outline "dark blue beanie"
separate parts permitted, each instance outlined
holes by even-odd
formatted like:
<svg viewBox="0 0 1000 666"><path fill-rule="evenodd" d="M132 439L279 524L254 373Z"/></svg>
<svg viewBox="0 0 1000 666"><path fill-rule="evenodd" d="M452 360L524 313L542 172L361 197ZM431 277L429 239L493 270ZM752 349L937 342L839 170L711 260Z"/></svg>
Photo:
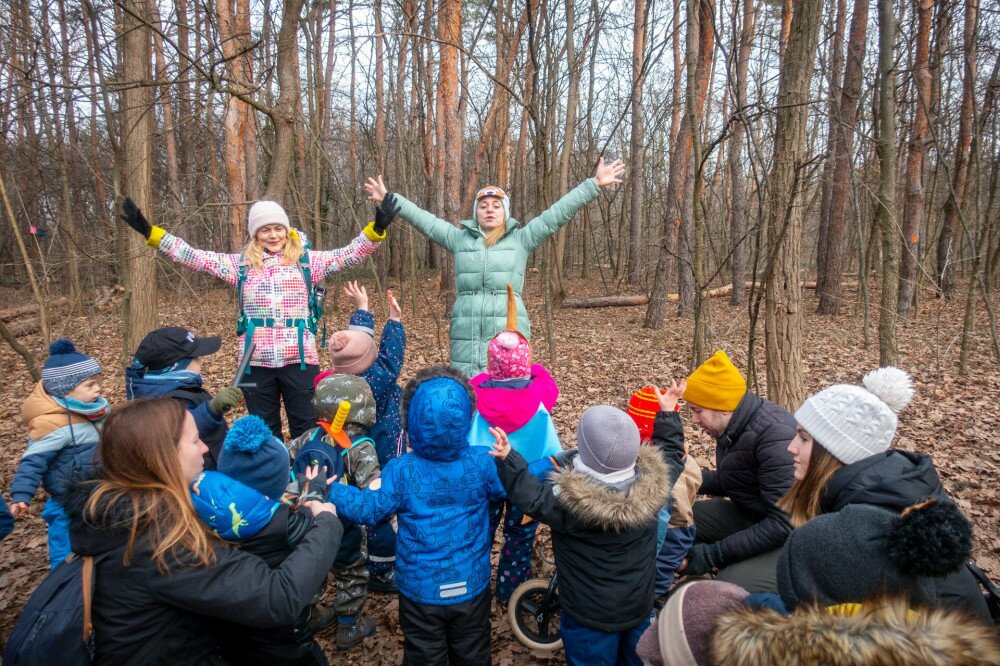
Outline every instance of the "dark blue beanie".
<svg viewBox="0 0 1000 666"><path fill-rule="evenodd" d="M274 500L279 500L283 494L289 481L290 458L287 450L282 442L273 435L263 419L254 415L248 415L236 420L230 428L225 440L218 464L218 471L252 488Z"/></svg>
<svg viewBox="0 0 1000 666"><path fill-rule="evenodd" d="M60 338L51 343L49 350L50 355L43 365L42 376L43 389L51 396L61 398L72 391L78 385L101 372L100 365L92 358L76 350L72 341L67 338Z"/></svg>

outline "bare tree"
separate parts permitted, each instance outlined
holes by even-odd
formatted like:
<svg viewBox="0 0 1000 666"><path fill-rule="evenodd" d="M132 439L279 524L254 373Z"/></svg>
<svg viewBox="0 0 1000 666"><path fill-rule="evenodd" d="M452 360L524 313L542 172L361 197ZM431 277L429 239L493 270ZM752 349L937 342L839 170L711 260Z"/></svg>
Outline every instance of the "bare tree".
<svg viewBox="0 0 1000 666"><path fill-rule="evenodd" d="M795 3L787 45L781 60L773 163L768 180L769 186L766 214L769 261L773 264L765 288L765 348L769 399L789 410L795 408L805 397L801 361L802 302L799 271L800 251L801 207L794 205L800 184L800 174L805 165L807 105L823 5L823 0L800 0Z"/></svg>
<svg viewBox="0 0 1000 666"><path fill-rule="evenodd" d="M880 175L876 215L876 221L881 231L882 272L879 327L879 358L880 366L896 365L899 354L896 332L898 290L899 286L899 229L896 221L895 200L896 178L896 141L894 88L895 84L894 66L895 22L892 0L878 0L879 26L879 84L878 97L879 119L877 146L880 169Z"/></svg>

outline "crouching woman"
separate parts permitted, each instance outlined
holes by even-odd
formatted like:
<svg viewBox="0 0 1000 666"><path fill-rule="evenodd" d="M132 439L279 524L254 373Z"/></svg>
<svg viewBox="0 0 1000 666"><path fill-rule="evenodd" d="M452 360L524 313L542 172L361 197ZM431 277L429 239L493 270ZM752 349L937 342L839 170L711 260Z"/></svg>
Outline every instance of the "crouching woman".
<svg viewBox="0 0 1000 666"><path fill-rule="evenodd" d="M194 419L181 404L168 398L130 402L108 416L99 446L102 468L96 477L74 485L69 506L72 550L77 554L94 556L93 620L96 646L95 663L189 664L222 663L211 619L220 618L253 627L266 628L292 624L320 588L338 550L342 529L332 504L307 502L314 519L311 529L281 565L271 570L264 560L230 546L213 535L198 518L189 495L189 485L202 470L205 445L200 441Z"/></svg>

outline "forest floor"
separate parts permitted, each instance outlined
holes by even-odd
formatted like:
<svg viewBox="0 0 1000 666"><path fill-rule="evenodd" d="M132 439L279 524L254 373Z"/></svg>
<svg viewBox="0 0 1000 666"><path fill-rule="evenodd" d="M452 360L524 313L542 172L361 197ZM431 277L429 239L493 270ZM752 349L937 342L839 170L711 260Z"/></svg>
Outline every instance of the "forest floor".
<svg viewBox="0 0 1000 666"><path fill-rule="evenodd" d="M987 315L981 306L968 376L957 374L964 301L938 302L928 290L923 295L918 318L899 325L900 365L914 376L916 398L902 414L896 446L931 454L947 489L975 525L975 559L995 580L1000 578L1000 460L997 434L1000 430L1000 367L992 353ZM557 360L550 364L539 276L530 272L526 300L532 316L535 360L550 367L562 393L553 414L563 444L574 446L576 421L584 409L600 402L625 407L631 392L647 384L667 382L688 373L693 321L673 316L673 308L660 331L642 329L645 306L583 310L557 309L553 314ZM804 291L803 372L808 393L834 383L856 383L867 370L877 367L878 355L873 321L872 343L866 347L854 292L848 289L843 315L834 318L817 316L814 292ZM237 308L231 290L216 288L194 291L188 279L161 284L160 324L188 326L201 334L223 334L223 349L205 365L206 387L213 391L228 383L235 368L236 340L232 332ZM47 571L46 531L40 513L43 502L35 500L30 513L0 545L0 644L7 637L26 599ZM448 361L448 334L444 308L435 297L435 282L429 277L419 284L415 309L406 285L395 285L403 307L408 340L403 382L422 366ZM84 317L56 317L53 336L69 335L82 351L97 358L104 369L102 387L113 405L124 401L123 371L120 363L121 313L117 310ZM4 380L0 386L0 483L6 496L25 444L26 432L19 407L33 386L21 358L2 343L0 357ZM395 597L373 595L365 608L378 624L377 634L351 653L340 655L333 650L333 630L319 637L336 664L396 664L401 662L402 640ZM746 308L732 308L725 297L711 299L711 346L726 349L738 367L746 369L748 329ZM513 638L504 610L493 602L493 655L495 664L541 664L563 659L561 652L551 655L530 652ZM685 425L692 451L703 468L714 466L713 443L701 430ZM571 280L566 285L571 297L606 295L599 279ZM543 528L536 546L536 572L548 574L552 569L549 539ZM349 312L338 294L326 317L330 331L346 324ZM0 309L32 302L29 292L0 288ZM380 326L386 315L384 299L369 285L371 305ZM763 321L758 324L757 363L764 388ZM21 338L42 362L46 356L38 334Z"/></svg>

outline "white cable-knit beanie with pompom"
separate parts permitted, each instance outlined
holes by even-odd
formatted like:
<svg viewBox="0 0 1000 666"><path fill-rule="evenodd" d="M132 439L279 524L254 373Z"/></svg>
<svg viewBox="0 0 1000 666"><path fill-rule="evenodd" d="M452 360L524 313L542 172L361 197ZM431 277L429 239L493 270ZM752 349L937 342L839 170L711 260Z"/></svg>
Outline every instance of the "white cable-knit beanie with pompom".
<svg viewBox="0 0 1000 666"><path fill-rule="evenodd" d="M884 367L867 373L862 380L863 386L851 385L837 385L831 386L808 398L794 415L799 425L811 435L815 441L844 464L850 464L889 449L898 425L897 415L912 399L914 392L910 375L896 367Z"/></svg>

